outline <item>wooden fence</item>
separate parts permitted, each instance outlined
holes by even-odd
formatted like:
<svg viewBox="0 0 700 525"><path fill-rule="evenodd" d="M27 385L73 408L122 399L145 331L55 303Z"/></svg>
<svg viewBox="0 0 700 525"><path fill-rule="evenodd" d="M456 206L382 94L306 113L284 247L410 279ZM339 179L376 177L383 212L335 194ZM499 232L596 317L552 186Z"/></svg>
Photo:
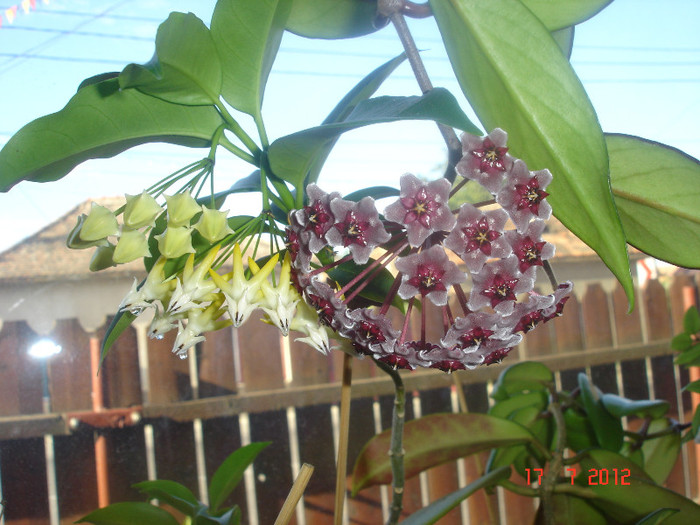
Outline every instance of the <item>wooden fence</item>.
<svg viewBox="0 0 700 525"><path fill-rule="evenodd" d="M147 479L172 479L187 485L206 502L206 479L230 452L251 441L271 441L233 496L248 524L272 524L302 462L311 463L316 468L294 523L310 525L330 523L332 516L341 357L337 352L327 358L306 346L280 337L276 329L254 320L238 330L225 330L210 334L187 361L171 356L172 336L159 341L146 339L147 325L138 322L121 337L96 376L101 333L85 333L75 320L59 321L51 337L62 346L64 351L50 359L46 368L28 356L27 349L36 336L24 322L6 322L0 332L0 476L4 512L0 525L69 524L96 507L111 502L141 499L131 484ZM627 301L619 287L607 290L600 284L590 284L567 303L564 316L538 328L501 364L449 375L429 369L405 374L409 397L407 418L459 409L460 389L471 412L487 411L490 387L502 368L521 359L539 359L552 368L562 388L573 389L578 372L586 371L603 390L637 399L656 398L669 400L673 417L687 422L694 400L679 388L689 381L687 370L674 366L669 337L681 330L683 310L698 299L694 274L678 274L668 283L650 281L638 295L638 308L627 316ZM354 361L349 466L367 440L390 424L393 383L367 359ZM479 492L441 521L445 524L519 524L532 522L535 501L499 491L491 496ZM477 477L486 458L480 455L439 467L408 481L404 500L406 515ZM381 524L388 508L387 490L383 487L368 489L348 500L346 522L354 524ZM692 497L698 498L697 448L692 444L685 447L666 486ZM43 380L49 385L50 408L44 398Z"/></svg>

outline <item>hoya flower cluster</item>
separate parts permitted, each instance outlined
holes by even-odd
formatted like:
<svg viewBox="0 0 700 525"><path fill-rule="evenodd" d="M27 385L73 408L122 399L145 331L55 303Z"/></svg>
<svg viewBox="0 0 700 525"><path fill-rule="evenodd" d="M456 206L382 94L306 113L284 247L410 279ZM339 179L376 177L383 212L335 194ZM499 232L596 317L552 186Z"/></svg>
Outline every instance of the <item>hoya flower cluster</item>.
<svg viewBox="0 0 700 525"><path fill-rule="evenodd" d="M399 198L388 206L381 218L371 196L355 202L342 199L338 193L326 193L315 185L308 186L308 205L291 213L288 242L297 284L307 302L317 309L322 322L353 342L354 349L398 368L433 367L449 372L500 361L522 338L522 334L560 314L573 286L569 282L559 285L551 295L541 295L533 291L537 268L554 255L554 246L542 240L543 226L552 213L545 190L553 177L548 170L531 172L524 162L507 154L506 133L498 128L483 138L465 134L462 139L463 155L456 171L467 180L477 181L494 196L493 205L483 209L467 203L452 211L448 206L452 186L445 178L427 183L410 174L401 176ZM432 342L426 339L425 315L421 316L420 339L411 337L410 317L417 304L429 301L442 309L442 337ZM394 278L381 304L369 307L361 292L389 268L393 268ZM397 315L389 310L398 298L406 302L405 317L394 325ZM354 276L336 281L330 277L349 264L355 266Z"/></svg>
<svg viewBox="0 0 700 525"><path fill-rule="evenodd" d="M161 234L154 235L160 256L140 286L135 279L131 289L120 305L120 309L138 315L148 308L155 312L149 331L151 337L161 339L169 330L178 329L173 352L184 358L191 347L205 339L204 333L232 325L241 326L257 308L262 310L267 321L278 327L285 336L292 330L302 333L301 340L325 353L330 349L329 337L335 335L326 327L319 324L317 312L303 302L291 282L289 257L285 259L273 285L270 281L280 255L274 255L261 267L249 258L246 272L239 243L232 246L232 271L221 275L214 270L222 239L234 233L227 221L227 213L198 204L188 191L165 197L165 209L148 193L126 196L126 205L115 212L94 203L89 214L80 217L68 240L69 248L98 247L91 261L91 270L95 271L151 255L146 236L164 212L165 227ZM195 265L194 237L213 246ZM187 255L184 268L175 274L166 274L166 263ZM120 226L117 216L121 214L123 222Z"/></svg>

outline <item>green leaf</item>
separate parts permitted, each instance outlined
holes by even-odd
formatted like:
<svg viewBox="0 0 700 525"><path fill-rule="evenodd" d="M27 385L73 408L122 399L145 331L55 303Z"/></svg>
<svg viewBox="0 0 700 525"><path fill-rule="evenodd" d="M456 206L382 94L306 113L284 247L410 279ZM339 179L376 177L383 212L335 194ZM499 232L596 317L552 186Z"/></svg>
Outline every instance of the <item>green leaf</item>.
<svg viewBox="0 0 700 525"><path fill-rule="evenodd" d="M692 366L700 366L700 344L694 344L689 348L675 358L674 363L678 365L683 365L687 367Z"/></svg>
<svg viewBox="0 0 700 525"><path fill-rule="evenodd" d="M663 508L679 509L678 513L665 519L664 525L686 525L692 523L700 523L700 506L691 500L677 493L635 476L631 476L627 479L628 485L609 483L605 485L597 484L589 487L595 496L590 502L615 522L628 523L633 523L643 519L651 513Z"/></svg>
<svg viewBox="0 0 700 525"><path fill-rule="evenodd" d="M681 352L688 350L693 344L691 337L688 333L683 332L673 337L671 341L671 348L676 351Z"/></svg>
<svg viewBox="0 0 700 525"><path fill-rule="evenodd" d="M192 517L201 504L189 489L177 482L166 480L150 480L134 484L132 487L147 495L149 499L157 499L170 505L184 514Z"/></svg>
<svg viewBox="0 0 700 525"><path fill-rule="evenodd" d="M463 91L486 129L501 128L508 132L510 152L525 161L531 170L550 169L554 178L548 188L549 200L558 219L577 236L594 249L622 284L632 306L634 293L624 235L609 186L609 169L605 141L595 112L578 77L545 27L519 0L432 0L431 5L453 67ZM528 53L521 52L526 44Z"/></svg>
<svg viewBox="0 0 700 525"><path fill-rule="evenodd" d="M481 414L469 413L467 414L435 414L406 422L404 427L405 469L405 477L409 478L427 469L470 454L496 447L529 442L534 439L527 429L510 421ZM390 483L392 478L389 452L392 431L388 430L371 438L360 453L354 467L352 493L356 494L360 490L373 485Z"/></svg>
<svg viewBox="0 0 700 525"><path fill-rule="evenodd" d="M601 396L601 401L605 409L611 414L616 417L621 418L626 416L635 415L642 418L649 417L656 419L664 416L669 409L669 402L662 400L632 400L613 394L606 393Z"/></svg>
<svg viewBox="0 0 700 525"><path fill-rule="evenodd" d="M567 446L576 452L582 451L598 445L597 439L589 418L578 413L575 408L569 407L564 412L564 416L566 427Z"/></svg>
<svg viewBox="0 0 700 525"><path fill-rule="evenodd" d="M610 158L610 173L612 189L628 243L657 258L680 266L700 268L700 209L697 205L700 194L700 164L697 160L674 148L633 136L611 134L606 136Z"/></svg>
<svg viewBox="0 0 700 525"><path fill-rule="evenodd" d="M191 13L186 14L174 12L158 27L155 53L151 61L144 65L132 64L128 65L119 76L120 88L136 88L142 92L173 103L189 105L212 105L218 102L222 84L222 69L218 54L209 30L200 19Z"/></svg>
<svg viewBox="0 0 700 525"><path fill-rule="evenodd" d="M644 455L644 469L659 486L664 483L675 465L676 460L680 451L681 439L680 430L657 438L651 439L644 441L641 448ZM651 420L648 433L653 433L667 429L671 424L667 418Z"/></svg>
<svg viewBox="0 0 700 525"><path fill-rule="evenodd" d="M506 418L517 410L534 405L540 411L546 410L548 402L548 394L544 391L533 391L528 393L518 394L495 403L488 411L489 415L496 417Z"/></svg>
<svg viewBox="0 0 700 525"><path fill-rule="evenodd" d="M359 103L371 97L386 79L405 59L404 53L388 61L371 72L353 87L334 108L324 120L321 125L330 124L345 121ZM317 152L304 183L308 184L317 181L322 168L327 158L339 137L327 142L323 148Z"/></svg>
<svg viewBox="0 0 700 525"><path fill-rule="evenodd" d="M209 492L210 506L212 513L216 513L226 499L235 488L241 479L246 468L253 462L260 452L268 446L271 442L261 442L257 443L252 443L237 450L228 456L213 475L209 487Z"/></svg>
<svg viewBox="0 0 700 525"><path fill-rule="evenodd" d="M590 18L599 12L614 0L519 0L533 12L549 30L556 30L582 22Z"/></svg>
<svg viewBox="0 0 700 525"><path fill-rule="evenodd" d="M515 422L530 430L535 438L547 448L549 447L551 435L551 419L545 419L540 417L541 411L538 407L531 405L522 408L509 415L508 420ZM531 456L525 445L520 444L500 448L492 451L487 464L486 471L488 472L506 465L515 465L519 473L524 477L526 476L524 470L518 465L524 465L531 466L523 460ZM519 457L523 461L517 461Z"/></svg>
<svg viewBox="0 0 700 525"><path fill-rule="evenodd" d="M565 494L558 494L554 493L551 498L551 502L554 518L553 525L606 525L609 523L602 514L583 499ZM534 525L545 525L546 523L544 516L543 505L540 503L535 519Z"/></svg>
<svg viewBox="0 0 700 525"><path fill-rule="evenodd" d="M575 31L574 26L570 26L552 32L551 35L568 61L569 60L573 49L574 37Z"/></svg>
<svg viewBox="0 0 700 525"><path fill-rule="evenodd" d="M292 0L218 0L211 21L211 33L222 61L223 75L222 95L227 102L237 109L259 118L266 83L280 44L286 21L292 4Z"/></svg>
<svg viewBox="0 0 700 525"><path fill-rule="evenodd" d="M591 384L586 374L582 373L578 375L578 382L581 392L581 399L588 417L590 421L597 439L602 448L615 452L619 451L622 445L624 436L621 420L615 417L606 410L603 405L601 399L602 395L600 391L596 386Z"/></svg>
<svg viewBox="0 0 700 525"><path fill-rule="evenodd" d="M383 186L375 186L373 187L365 188L346 195L343 199L351 201L358 202L366 196L370 196L376 199L399 196L401 191L393 187Z"/></svg>
<svg viewBox="0 0 700 525"><path fill-rule="evenodd" d="M347 38L360 36L371 33L380 28L373 25L377 12L376 2L370 2L363 0L294 0L294 5L286 24L287 30L304 37L330 39Z"/></svg>
<svg viewBox="0 0 700 525"><path fill-rule="evenodd" d="M168 512L160 508L144 502L124 502L120 503L115 503L103 508L94 511L77 521L77 523L91 523L97 525L131 525L138 524L161 525L178 525L178 521Z"/></svg>
<svg viewBox="0 0 700 525"><path fill-rule="evenodd" d="M435 88L423 96L401 97L378 97L360 102L345 121L311 128L278 139L271 144L268 151L270 166L275 174L298 188L303 182L309 169L327 145L345 132L368 125L405 120L434 120L461 129L476 129L461 109L453 95L443 88Z"/></svg>
<svg viewBox="0 0 700 525"><path fill-rule="evenodd" d="M693 436L697 436L700 429L700 407L696 407L696 408L692 421L692 428L691 426Z"/></svg>
<svg viewBox="0 0 700 525"><path fill-rule="evenodd" d="M57 113L42 117L26 125L11 138L0 152L0 191L7 191L15 184L23 180L46 182L60 179L85 160L111 157L134 146L149 142L166 142L193 147L208 147L216 130L223 121L214 108L185 106L168 103L135 90L120 91L117 79L113 79L85 87L77 92L65 107Z"/></svg>
<svg viewBox="0 0 700 525"><path fill-rule="evenodd" d="M541 363L533 361L525 361L508 366L502 373L494 385L491 397L497 401L501 401L525 391L546 391L549 385L554 383L554 377L550 369L545 365Z"/></svg>
<svg viewBox="0 0 700 525"><path fill-rule="evenodd" d="M693 306L688 309L684 315L683 322L684 330L687 334L697 334L700 330L700 313L697 308L698 307Z"/></svg>
<svg viewBox="0 0 700 525"><path fill-rule="evenodd" d="M433 502L410 515L408 518L402 521L402 525L430 525L437 522L441 518L467 498L482 488L487 488L496 485L501 481L510 478L510 467L504 466L481 477L464 487Z"/></svg>
<svg viewBox="0 0 700 525"><path fill-rule="evenodd" d="M674 515L679 512L679 509L666 508L662 508L657 510L646 516L635 524L638 525L658 525L665 522L667 518Z"/></svg>
<svg viewBox="0 0 700 525"><path fill-rule="evenodd" d="M137 316L127 311L119 311L112 320L106 331L105 336L102 342L100 364L101 365L108 353L111 347L116 340L133 322ZM144 281L142 281L138 286L142 286Z"/></svg>
<svg viewBox="0 0 700 525"><path fill-rule="evenodd" d="M637 464L631 459L612 451L601 449L594 449L586 452L580 464L582 469L580 476L583 476L585 485L588 485L588 477L592 469L607 469L610 473L616 468L620 476L627 475L623 470L629 470L629 476L652 482L648 474ZM620 486L627 486L622 484L626 480L618 479Z"/></svg>
<svg viewBox="0 0 700 525"><path fill-rule="evenodd" d="M682 390L685 391L697 393L700 393L700 380L696 380L686 385Z"/></svg>

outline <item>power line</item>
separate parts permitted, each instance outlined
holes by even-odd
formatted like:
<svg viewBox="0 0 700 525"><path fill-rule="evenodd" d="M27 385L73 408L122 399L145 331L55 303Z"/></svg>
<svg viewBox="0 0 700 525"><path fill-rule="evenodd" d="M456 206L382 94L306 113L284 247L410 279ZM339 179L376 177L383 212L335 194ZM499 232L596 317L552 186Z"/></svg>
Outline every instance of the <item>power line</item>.
<svg viewBox="0 0 700 525"><path fill-rule="evenodd" d="M71 35L75 36L100 38L119 39L150 42L154 42L154 37L144 37L133 35L129 35L109 33L84 31L72 31ZM3 30L8 30L34 32L57 34L65 33L65 30L50 28L44 28L24 26L15 26L17 25L4 27Z"/></svg>

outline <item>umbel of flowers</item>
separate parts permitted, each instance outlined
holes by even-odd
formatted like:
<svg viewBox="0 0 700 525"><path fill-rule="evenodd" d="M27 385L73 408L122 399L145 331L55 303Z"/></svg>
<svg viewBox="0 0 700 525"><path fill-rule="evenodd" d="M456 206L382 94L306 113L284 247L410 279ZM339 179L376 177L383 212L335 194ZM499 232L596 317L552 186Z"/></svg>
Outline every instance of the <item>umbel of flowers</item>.
<svg viewBox="0 0 700 525"><path fill-rule="evenodd" d="M463 156L456 169L464 179L477 181L495 197L482 208L466 203L452 211L448 205L452 185L445 178L427 183L408 173L401 177L400 197L386 208L382 219L371 196L355 202L342 199L338 193L326 193L314 184L307 187L308 205L291 213L288 242L297 288L317 311L321 322L351 341L357 353L370 355L396 368L433 367L449 372L501 361L522 338L523 334L560 314L573 286L570 281L556 286L553 294L543 295L534 292L536 272L554 253L554 247L541 239L544 226L551 213L545 189L553 177L548 170L530 172L525 163L507 153L505 132L497 128L484 138L463 134ZM420 339L412 338L408 320L419 301L422 307L427 300L442 309L443 328L440 340L426 340L425 315L421 316ZM395 275L382 304L370 307L355 299L382 272L393 266ZM337 266L356 264L356 276L340 284L329 276ZM403 321L393 325L389 313L398 297L406 303ZM452 253L463 261L466 272L448 255ZM457 300L456 312L448 302L451 292Z"/></svg>

